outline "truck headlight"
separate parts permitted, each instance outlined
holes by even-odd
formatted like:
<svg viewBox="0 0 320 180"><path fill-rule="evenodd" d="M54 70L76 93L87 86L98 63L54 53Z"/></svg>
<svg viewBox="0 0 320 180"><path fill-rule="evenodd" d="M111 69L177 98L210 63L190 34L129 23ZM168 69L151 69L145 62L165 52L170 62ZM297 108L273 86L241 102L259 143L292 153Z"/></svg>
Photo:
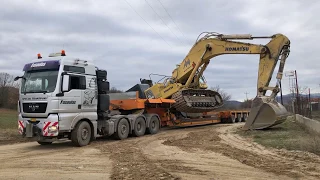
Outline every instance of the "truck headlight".
<svg viewBox="0 0 320 180"><path fill-rule="evenodd" d="M58 130L57 126L49 126L48 129L48 133L56 133Z"/></svg>

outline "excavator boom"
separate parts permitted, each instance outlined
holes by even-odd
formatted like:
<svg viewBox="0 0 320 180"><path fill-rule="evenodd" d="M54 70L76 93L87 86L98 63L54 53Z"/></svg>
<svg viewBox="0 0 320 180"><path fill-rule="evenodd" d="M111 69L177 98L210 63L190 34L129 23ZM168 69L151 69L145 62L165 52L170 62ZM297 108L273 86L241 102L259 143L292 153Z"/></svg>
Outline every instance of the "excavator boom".
<svg viewBox="0 0 320 180"><path fill-rule="evenodd" d="M272 36L262 37L253 37L247 34L243 35L226 35L214 33L208 33L203 37L198 39L182 62L173 70L172 77L168 78L162 83L155 84L145 91L147 98L166 98L175 100L174 108L178 111L188 113L196 113L212 111L223 104L220 94L214 91L205 89L206 85L201 81L203 78L203 73L209 64L211 59L219 55L232 54L255 54L260 55L257 86L257 95L253 102L251 111L244 129L260 129L272 126L281 121L287 116L287 112L283 106L274 100L279 90L278 84L273 87L269 86L273 73L278 61L280 61L280 63L276 79L280 81L282 77L285 61L289 54L290 42L288 38L281 34L276 34ZM234 41L232 40L251 40L259 38L271 38L270 42L265 45L252 44L244 42ZM266 96L267 90L272 92L270 96Z"/></svg>

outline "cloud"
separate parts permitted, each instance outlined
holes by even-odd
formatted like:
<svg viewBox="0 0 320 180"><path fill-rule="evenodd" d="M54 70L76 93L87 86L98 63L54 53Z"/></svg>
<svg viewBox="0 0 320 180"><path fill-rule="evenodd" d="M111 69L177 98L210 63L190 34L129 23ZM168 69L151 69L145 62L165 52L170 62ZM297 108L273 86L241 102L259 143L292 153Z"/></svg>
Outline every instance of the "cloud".
<svg viewBox="0 0 320 180"><path fill-rule="evenodd" d="M153 9L144 1L140 0L121 1L115 0L86 0L68 1L42 0L34 1L28 0L22 1L13 0L0 3L0 72L8 72L15 75L21 74L23 65L35 59L37 52L46 57L49 53L65 49L68 56L73 56L94 61L97 66L107 70L112 86L125 90L138 83L140 78L148 78L151 73L170 75L176 64L180 63L188 53L198 35L204 31L214 31L227 34L233 33L237 34L270 35L277 33L283 33L291 39L291 52L286 64L285 70L297 70L300 84L304 86L317 87L320 82L318 72L320 65L317 61L317 44L320 39L317 32L320 27L320 22L317 18L320 1L310 1L306 2L295 0L289 1L247 0L239 1L235 0L223 1L200 0L196 2L191 0L179 0L175 1L165 0L155 1L147 0ZM226 55L212 59L205 73L209 87L218 85L232 95L232 99L241 100L245 99L245 92L250 92L249 97L254 97L256 93L257 72L259 56L249 55ZM283 77L283 89L285 93L289 92L289 78ZM266 44L267 40L251 41L251 43ZM155 80L160 79L154 76Z"/></svg>

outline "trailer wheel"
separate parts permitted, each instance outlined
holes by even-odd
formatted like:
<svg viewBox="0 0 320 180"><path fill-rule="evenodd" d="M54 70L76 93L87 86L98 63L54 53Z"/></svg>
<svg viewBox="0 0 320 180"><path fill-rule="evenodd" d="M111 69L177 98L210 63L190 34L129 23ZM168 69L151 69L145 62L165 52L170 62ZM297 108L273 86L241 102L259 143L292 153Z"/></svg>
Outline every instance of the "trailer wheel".
<svg viewBox="0 0 320 180"><path fill-rule="evenodd" d="M229 121L227 122L231 123L235 123L236 119L235 116L231 115L232 116L228 118Z"/></svg>
<svg viewBox="0 0 320 180"><path fill-rule="evenodd" d="M240 118L237 116L235 121L237 122L241 122L241 118Z"/></svg>
<svg viewBox="0 0 320 180"><path fill-rule="evenodd" d="M246 122L247 118L247 115L244 115L242 119L242 122Z"/></svg>
<svg viewBox="0 0 320 180"><path fill-rule="evenodd" d="M149 124L149 126L147 130L148 133L151 134L156 134L159 130L160 126L159 128L159 120L156 116L152 116L154 117L151 117Z"/></svg>
<svg viewBox="0 0 320 180"><path fill-rule="evenodd" d="M129 134L130 128L128 121L124 118L120 119L118 124L116 133L114 135L116 139L121 140L127 138Z"/></svg>
<svg viewBox="0 0 320 180"><path fill-rule="evenodd" d="M72 131L71 134L71 139L72 143L76 145L77 146L85 146L89 144L91 139L91 128L88 122L84 121L80 121Z"/></svg>
<svg viewBox="0 0 320 180"><path fill-rule="evenodd" d="M133 135L137 137L142 136L145 134L146 128L146 123L143 117L138 117L135 121Z"/></svg>
<svg viewBox="0 0 320 180"><path fill-rule="evenodd" d="M49 142L37 141L40 145L49 145L53 143L51 142Z"/></svg>

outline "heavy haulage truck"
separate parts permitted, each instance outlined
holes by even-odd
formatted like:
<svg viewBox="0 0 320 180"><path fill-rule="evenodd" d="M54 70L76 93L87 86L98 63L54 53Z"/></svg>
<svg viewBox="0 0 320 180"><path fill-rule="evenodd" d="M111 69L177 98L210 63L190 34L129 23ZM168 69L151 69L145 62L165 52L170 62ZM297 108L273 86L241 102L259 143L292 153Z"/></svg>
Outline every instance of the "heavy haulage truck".
<svg viewBox="0 0 320 180"><path fill-rule="evenodd" d="M19 132L27 138L36 137L39 144L43 145L50 144L57 139L68 138L77 146L85 146L97 137L104 136L113 136L118 139L126 139L129 135L142 136L146 133L156 134L162 126L190 126L217 123L222 121L216 116L208 113L224 104L219 93L208 89L203 74L211 59L219 55L230 54L260 54L257 89L257 95L253 102L251 110L243 129L261 129L273 126L284 121L288 114L285 108L274 100L279 90L278 84L274 87L269 87L269 83L276 65L280 61L279 68L276 79L281 81L285 61L289 54L290 42L287 37L281 34L264 37L253 37L249 35L226 35L214 33L207 33L202 38L198 39L184 60L173 71L171 76L165 76L164 82L154 83L148 79L140 79L141 84L137 84L124 93L117 93L109 94L109 83L107 79L107 71L103 70L86 60L67 56L64 50L59 53L54 53L44 58L38 53L38 59L25 65L23 69L25 75L15 78L15 80L21 79L18 125ZM265 45L257 45L231 40L252 39L257 38L271 38L270 42ZM270 96L266 96L267 90L272 92Z"/></svg>

